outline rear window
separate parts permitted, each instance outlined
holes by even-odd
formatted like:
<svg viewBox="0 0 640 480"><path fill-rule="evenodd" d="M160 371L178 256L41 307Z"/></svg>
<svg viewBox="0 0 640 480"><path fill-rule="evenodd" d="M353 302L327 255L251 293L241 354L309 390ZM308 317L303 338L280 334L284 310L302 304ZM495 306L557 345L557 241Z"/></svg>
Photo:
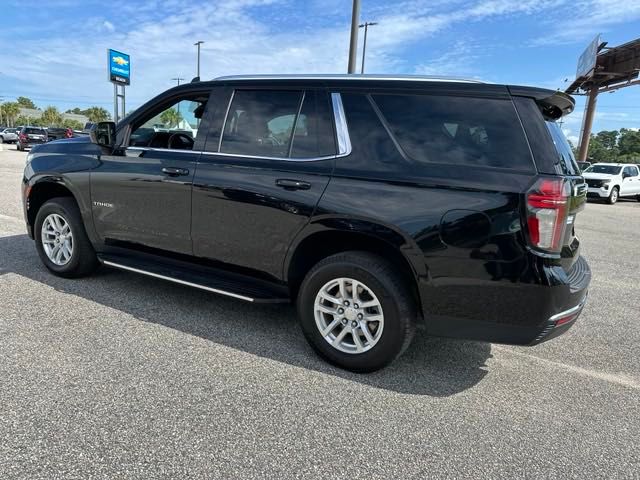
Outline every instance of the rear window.
<svg viewBox="0 0 640 480"><path fill-rule="evenodd" d="M449 96L419 95L374 95L374 99L405 154L417 162L491 167L525 171L532 171L534 166L525 136L512 102L506 99L476 98Z"/></svg>
<svg viewBox="0 0 640 480"><path fill-rule="evenodd" d="M44 130L43 129L35 128L25 128L25 134L44 134Z"/></svg>
<svg viewBox="0 0 640 480"><path fill-rule="evenodd" d="M616 175L620 173L622 167L610 165L593 165L583 172L585 173L596 173Z"/></svg>

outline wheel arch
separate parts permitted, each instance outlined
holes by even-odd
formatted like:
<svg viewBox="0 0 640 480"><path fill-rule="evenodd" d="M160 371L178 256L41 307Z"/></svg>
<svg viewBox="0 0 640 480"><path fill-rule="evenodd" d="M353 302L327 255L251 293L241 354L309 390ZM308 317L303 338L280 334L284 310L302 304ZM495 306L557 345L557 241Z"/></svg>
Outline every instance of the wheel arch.
<svg viewBox="0 0 640 480"><path fill-rule="evenodd" d="M367 220L332 218L310 224L298 235L289 249L284 265L283 276L289 287L293 298L297 295L298 290L307 272L320 260L336 253L352 250L365 251L379 255L395 264L411 286L411 292L416 302L416 308L422 317L422 305L418 285L421 278L426 278L428 273L421 251L413 239L390 227Z"/></svg>
<svg viewBox="0 0 640 480"><path fill-rule="evenodd" d="M62 180L46 177L33 182L28 188L25 197L25 214L31 236L33 236L33 231L35 224L35 220L39 210L48 200L58 197L70 197L80 206L78 199L72 188Z"/></svg>

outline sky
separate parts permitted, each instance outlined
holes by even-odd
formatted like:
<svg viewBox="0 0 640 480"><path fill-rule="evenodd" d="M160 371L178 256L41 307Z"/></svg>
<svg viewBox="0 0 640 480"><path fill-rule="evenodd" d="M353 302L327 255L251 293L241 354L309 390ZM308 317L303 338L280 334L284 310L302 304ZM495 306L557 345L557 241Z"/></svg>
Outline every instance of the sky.
<svg viewBox="0 0 640 480"><path fill-rule="evenodd" d="M202 39L201 78L208 79L223 75L254 73L346 73L352 0L81 0L0 0L0 96L4 102L21 95L29 97L42 108L52 104L61 109L98 105L113 110L113 88L107 79L107 47L131 54L131 84L127 89L127 108L134 108L177 83L172 78L181 77L188 81L196 75L196 41ZM474 78L495 83L518 84L565 89L574 78L578 56L598 33L612 47L640 37L640 0L398 0L362 0L361 21L379 22L368 32L366 73L448 75ZM640 85L600 96L593 131L640 127ZM576 111L562 123L566 135L575 142L580 129L584 97L578 97ZM362 54L362 34L358 55Z"/></svg>

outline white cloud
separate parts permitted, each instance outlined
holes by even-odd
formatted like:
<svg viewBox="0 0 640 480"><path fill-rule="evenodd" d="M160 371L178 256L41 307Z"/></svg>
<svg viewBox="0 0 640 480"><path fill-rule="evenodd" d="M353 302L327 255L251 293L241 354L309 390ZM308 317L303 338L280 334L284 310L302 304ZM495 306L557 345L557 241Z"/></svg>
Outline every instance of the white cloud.
<svg viewBox="0 0 640 480"><path fill-rule="evenodd" d="M115 27L110 21L106 20L103 22L103 26L107 31L111 32L113 32L115 31Z"/></svg>

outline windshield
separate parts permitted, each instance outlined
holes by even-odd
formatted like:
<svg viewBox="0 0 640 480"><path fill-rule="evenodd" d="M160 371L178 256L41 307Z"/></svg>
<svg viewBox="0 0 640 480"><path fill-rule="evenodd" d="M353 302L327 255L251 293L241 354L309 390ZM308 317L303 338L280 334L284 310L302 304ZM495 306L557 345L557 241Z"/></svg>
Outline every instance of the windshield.
<svg viewBox="0 0 640 480"><path fill-rule="evenodd" d="M545 121L546 125L551 135L557 152L559 157L557 164L563 174L574 175L580 175L580 170L577 164L570 145L561 129L555 121Z"/></svg>
<svg viewBox="0 0 640 480"><path fill-rule="evenodd" d="M44 134L44 133L43 129L37 128L26 128L24 133L27 134Z"/></svg>
<svg viewBox="0 0 640 480"><path fill-rule="evenodd" d="M598 173L616 175L620 173L622 167L610 165L593 165L584 171L584 173Z"/></svg>

